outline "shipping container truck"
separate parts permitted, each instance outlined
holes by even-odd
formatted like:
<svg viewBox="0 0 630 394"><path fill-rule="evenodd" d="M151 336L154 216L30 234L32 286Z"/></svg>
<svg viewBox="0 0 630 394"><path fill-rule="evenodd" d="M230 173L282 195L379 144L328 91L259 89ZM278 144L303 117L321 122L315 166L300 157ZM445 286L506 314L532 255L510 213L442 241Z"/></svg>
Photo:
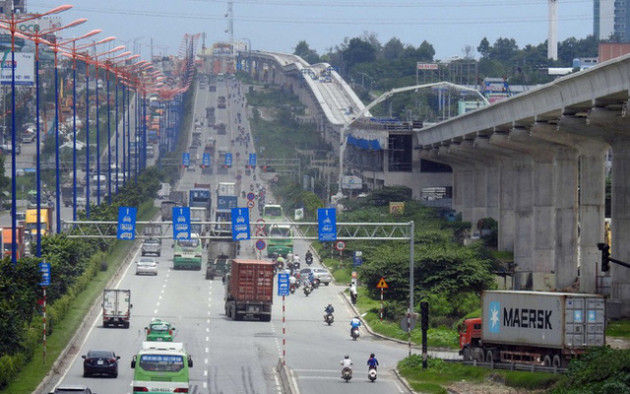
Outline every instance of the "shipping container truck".
<svg viewBox="0 0 630 394"><path fill-rule="evenodd" d="M258 318L263 321L271 321L273 293L274 266L272 262L259 260L234 259L231 264L230 272L227 274L225 282L226 288L224 297L225 301L225 314L233 320L241 320L245 317Z"/></svg>
<svg viewBox="0 0 630 394"><path fill-rule="evenodd" d="M211 188L211 184L198 183L194 183L194 187L189 190L189 205L191 208L196 207L205 209L206 219L209 217L212 207Z"/></svg>
<svg viewBox="0 0 630 394"><path fill-rule="evenodd" d="M103 320L103 327L122 325L125 328L129 328L130 320L130 313L132 306L130 299L130 290L126 289L104 289L103 292L102 312Z"/></svg>
<svg viewBox="0 0 630 394"><path fill-rule="evenodd" d="M206 271L206 279L214 279L215 276L222 276L226 274L232 259L236 258L238 247L238 243L230 239L214 239L209 240L208 249L208 255Z"/></svg>
<svg viewBox="0 0 630 394"><path fill-rule="evenodd" d="M526 291L485 291L482 295L482 318L465 319L460 328L460 354L467 360L541 365L559 367L565 367L570 359L583 353L590 348L605 346L605 300L603 296L594 294L564 293Z"/></svg>
<svg viewBox="0 0 630 394"><path fill-rule="evenodd" d="M188 205L187 194L186 192L182 191L171 191L168 199L175 202L180 206L186 206Z"/></svg>
<svg viewBox="0 0 630 394"><path fill-rule="evenodd" d="M11 256L13 252L12 243L12 227L5 228L0 229L0 241L1 249L3 254L2 257ZM25 256L26 251L25 240L25 228L22 226L16 226L16 261L20 259Z"/></svg>

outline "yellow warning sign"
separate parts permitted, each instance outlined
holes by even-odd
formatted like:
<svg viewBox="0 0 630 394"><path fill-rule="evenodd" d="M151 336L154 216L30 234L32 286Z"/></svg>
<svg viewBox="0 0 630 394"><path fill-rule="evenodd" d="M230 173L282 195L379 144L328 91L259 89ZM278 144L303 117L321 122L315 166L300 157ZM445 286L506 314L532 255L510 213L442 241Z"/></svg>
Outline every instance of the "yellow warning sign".
<svg viewBox="0 0 630 394"><path fill-rule="evenodd" d="M376 288L383 289L387 289L388 287L387 283L386 283L384 278L382 277L376 287Z"/></svg>

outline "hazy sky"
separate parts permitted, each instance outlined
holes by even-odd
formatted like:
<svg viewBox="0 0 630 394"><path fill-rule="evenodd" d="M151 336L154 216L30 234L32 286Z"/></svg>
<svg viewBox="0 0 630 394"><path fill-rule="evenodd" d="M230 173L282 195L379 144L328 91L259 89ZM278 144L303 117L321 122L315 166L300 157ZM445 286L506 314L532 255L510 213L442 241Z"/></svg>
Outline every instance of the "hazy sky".
<svg viewBox="0 0 630 394"><path fill-rule="evenodd" d="M536 45L547 40L548 0L291 0L233 0L233 28L235 40L250 39L253 49L292 53L298 41L304 40L320 54L350 38L361 36L366 32L375 33L382 45L395 36L405 44L417 46L425 40L435 47L437 60L462 55L466 45L476 48L483 37L487 37L491 44L499 37L514 38L520 47L530 44ZM99 37L116 36L131 48L135 40L144 58L148 58L150 38L153 38L153 54L177 53L185 34L206 33L206 45L228 40L227 1L208 0L75 0L73 9L62 13L64 24L81 17L88 17L88 22L67 34L76 36L99 27L104 31ZM593 0L558 0L558 39L561 41L569 37L584 38L593 32ZM28 12L42 12L63 3L49 0L27 0Z"/></svg>

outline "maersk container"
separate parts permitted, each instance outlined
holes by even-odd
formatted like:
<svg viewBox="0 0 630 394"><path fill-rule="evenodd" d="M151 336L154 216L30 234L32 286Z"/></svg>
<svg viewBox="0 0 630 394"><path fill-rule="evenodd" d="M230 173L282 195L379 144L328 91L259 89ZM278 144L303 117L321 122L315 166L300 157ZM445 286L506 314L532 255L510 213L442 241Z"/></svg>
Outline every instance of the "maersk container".
<svg viewBox="0 0 630 394"><path fill-rule="evenodd" d="M495 344L530 346L561 349L570 348L581 348L603 346L605 342L605 300L603 296L595 294L563 293L525 291L487 291L482 294L483 317L482 336L484 345Z"/></svg>

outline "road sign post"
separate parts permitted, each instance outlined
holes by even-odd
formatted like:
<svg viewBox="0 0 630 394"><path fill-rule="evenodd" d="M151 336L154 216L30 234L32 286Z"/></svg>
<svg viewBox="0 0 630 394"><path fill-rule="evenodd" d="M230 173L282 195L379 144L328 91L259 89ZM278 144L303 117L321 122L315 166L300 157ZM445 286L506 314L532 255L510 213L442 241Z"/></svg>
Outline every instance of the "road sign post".
<svg viewBox="0 0 630 394"><path fill-rule="evenodd" d="M232 233L233 241L250 240L249 208L231 208L232 222Z"/></svg>
<svg viewBox="0 0 630 394"><path fill-rule="evenodd" d="M42 288L42 305L43 327L43 363L46 364L47 342L47 327L46 298L46 289L50 284L50 263L46 262L42 262L38 264L40 271L42 275L42 280L39 284Z"/></svg>
<svg viewBox="0 0 630 394"><path fill-rule="evenodd" d="M190 207L172 207L173 229L173 240L184 239L191 239L191 230L190 211Z"/></svg>
<svg viewBox="0 0 630 394"><path fill-rule="evenodd" d="M383 302L384 296L384 289L388 288L388 286L385 280L382 276L379 282L376 287L380 289L381 308L380 311L380 320L382 323L383 318L384 300Z"/></svg>
<svg viewBox="0 0 630 394"><path fill-rule="evenodd" d="M282 343L283 341L282 350L282 361L283 365L286 365L286 331L285 308L285 296L290 295L290 287L289 274L285 273L278 273L278 295L282 297L282 328L283 334Z"/></svg>
<svg viewBox="0 0 630 394"><path fill-rule="evenodd" d="M332 241L336 241L336 212L335 208L319 208L318 211L318 237L320 242Z"/></svg>

